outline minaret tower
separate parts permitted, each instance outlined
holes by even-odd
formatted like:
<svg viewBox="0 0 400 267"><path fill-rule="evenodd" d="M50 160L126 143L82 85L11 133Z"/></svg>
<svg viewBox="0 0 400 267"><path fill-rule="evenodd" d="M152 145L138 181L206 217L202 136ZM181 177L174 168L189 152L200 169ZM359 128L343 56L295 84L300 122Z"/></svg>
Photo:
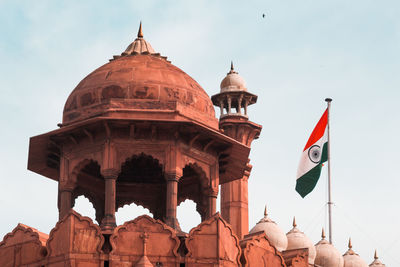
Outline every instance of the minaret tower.
<svg viewBox="0 0 400 267"><path fill-rule="evenodd" d="M262 126L250 121L248 117L247 110L248 106L256 103L258 96L248 92L246 86L244 79L234 70L233 63L231 63L231 68L228 74L222 81L220 87L220 93L212 96L212 101L214 105L220 107L220 111L219 128L228 136L235 139L246 146L250 148L252 141L258 138L262 128ZM248 212L248 180L252 167L249 163L250 159L248 159L247 167L242 178L231 182L225 183L221 185L221 211L222 217L230 223L238 237L241 238L248 233L249 229Z"/></svg>

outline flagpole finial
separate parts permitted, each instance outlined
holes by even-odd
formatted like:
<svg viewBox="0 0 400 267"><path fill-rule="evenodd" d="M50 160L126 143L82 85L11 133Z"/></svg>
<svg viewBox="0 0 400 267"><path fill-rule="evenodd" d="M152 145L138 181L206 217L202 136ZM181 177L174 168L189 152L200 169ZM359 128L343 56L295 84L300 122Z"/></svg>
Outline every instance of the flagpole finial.
<svg viewBox="0 0 400 267"><path fill-rule="evenodd" d="M377 252L376 248L375 250L374 257L375 260L378 259Z"/></svg>
<svg viewBox="0 0 400 267"><path fill-rule="evenodd" d="M322 234L321 235L322 239L325 239L326 235L325 237L325 231L323 227L322 230Z"/></svg>
<svg viewBox="0 0 400 267"><path fill-rule="evenodd" d="M264 217L267 217L268 213L267 212L267 205L265 205L264 212Z"/></svg>
<svg viewBox="0 0 400 267"><path fill-rule="evenodd" d="M137 36L139 38L143 38L142 23L140 20L140 24Z"/></svg>
<svg viewBox="0 0 400 267"><path fill-rule="evenodd" d="M292 224L294 228L297 226L296 221L295 215L293 218L293 224Z"/></svg>
<svg viewBox="0 0 400 267"><path fill-rule="evenodd" d="M351 238L349 238L348 247L350 250L352 247L352 245Z"/></svg>
<svg viewBox="0 0 400 267"><path fill-rule="evenodd" d="M331 98L325 98L325 101L329 103L333 101L332 100Z"/></svg>

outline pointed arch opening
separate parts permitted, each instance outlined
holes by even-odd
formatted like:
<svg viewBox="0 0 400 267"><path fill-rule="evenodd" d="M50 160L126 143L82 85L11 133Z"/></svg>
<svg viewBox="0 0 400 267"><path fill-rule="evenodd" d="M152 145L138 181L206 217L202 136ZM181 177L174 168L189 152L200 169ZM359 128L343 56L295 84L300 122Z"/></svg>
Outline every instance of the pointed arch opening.
<svg viewBox="0 0 400 267"><path fill-rule="evenodd" d="M94 221L96 220L99 225L104 217L104 194L105 186L104 179L100 172L100 165L96 161L92 160L85 160L76 167L74 171L75 179L75 186L72 192L72 197L73 201L72 206L81 209L87 213L81 213L78 209L77 211L86 217L90 209L86 201L81 199L86 199L90 203L93 208L95 212L94 217L88 216ZM80 197L83 196L84 198Z"/></svg>
<svg viewBox="0 0 400 267"><path fill-rule="evenodd" d="M196 164L187 164L183 169L183 176L179 179L178 186L178 206L183 202L188 199L189 199L195 203L195 209L200 215L202 221L206 219L208 204L208 199L206 194L208 187L208 180L204 171Z"/></svg>

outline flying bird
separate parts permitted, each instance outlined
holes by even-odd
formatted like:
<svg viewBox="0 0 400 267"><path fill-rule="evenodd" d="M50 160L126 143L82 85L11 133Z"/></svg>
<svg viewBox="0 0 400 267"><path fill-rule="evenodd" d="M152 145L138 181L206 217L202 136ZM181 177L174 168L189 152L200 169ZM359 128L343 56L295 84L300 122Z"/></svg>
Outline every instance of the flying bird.
<svg viewBox="0 0 400 267"><path fill-rule="evenodd" d="M264 19L266 15L263 13L262 16Z"/></svg>

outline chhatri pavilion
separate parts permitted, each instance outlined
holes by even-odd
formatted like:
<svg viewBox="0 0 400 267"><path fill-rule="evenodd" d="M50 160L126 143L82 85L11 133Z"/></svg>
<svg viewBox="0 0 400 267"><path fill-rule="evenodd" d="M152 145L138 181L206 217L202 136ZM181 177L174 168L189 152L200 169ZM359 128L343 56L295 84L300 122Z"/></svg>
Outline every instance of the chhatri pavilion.
<svg viewBox="0 0 400 267"><path fill-rule="evenodd" d="M83 266L138 266L190 267L225 266L277 267L282 266L306 267L310 266L331 267L383 267L376 253L370 266L353 250L351 240L347 251L343 255L325 239L325 233L316 245L299 229L294 218L293 228L286 233L270 218L267 209L258 223L250 229L248 211L248 183L252 168L249 157L252 142L260 136L262 126L249 120L249 106L257 103L257 96L249 91L244 80L234 68L233 64L220 86L220 92L210 98L202 87L191 77L153 49L144 39L141 24L137 37L121 55L115 56L107 63L92 72L77 85L65 102L62 122L56 130L30 138L28 169L58 183L58 200L59 220L49 234L20 223L0 242L0 266ZM177 206L187 199L193 200L202 222L187 233L181 230L177 216ZM116 224L115 213L118 208L131 203L147 208L153 216L142 215L120 225ZM95 210L95 222L73 210L75 199L83 195L92 203ZM220 109L219 119L215 117L214 105ZM217 211L217 196L220 196L220 212Z"/></svg>

